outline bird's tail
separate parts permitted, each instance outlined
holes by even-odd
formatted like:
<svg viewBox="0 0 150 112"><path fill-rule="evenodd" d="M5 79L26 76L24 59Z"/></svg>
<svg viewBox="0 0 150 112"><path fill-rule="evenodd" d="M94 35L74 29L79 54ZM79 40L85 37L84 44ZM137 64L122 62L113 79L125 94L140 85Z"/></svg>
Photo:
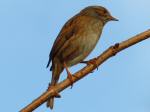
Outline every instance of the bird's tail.
<svg viewBox="0 0 150 112"><path fill-rule="evenodd" d="M54 62L54 66L52 68L52 76L51 85L50 83L49 90L53 85L54 87L57 83L59 79L59 77L64 68L63 68L62 64L58 61L56 62ZM53 109L54 103L54 97L50 97L48 101L47 102L47 107L51 107L49 108Z"/></svg>

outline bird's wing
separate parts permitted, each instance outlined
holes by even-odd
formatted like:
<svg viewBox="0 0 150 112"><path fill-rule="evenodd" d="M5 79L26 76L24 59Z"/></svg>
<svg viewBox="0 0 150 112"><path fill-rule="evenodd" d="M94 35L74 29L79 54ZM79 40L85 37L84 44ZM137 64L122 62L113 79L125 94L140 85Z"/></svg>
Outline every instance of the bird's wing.
<svg viewBox="0 0 150 112"><path fill-rule="evenodd" d="M78 16L75 16L71 18L63 27L56 39L54 43L51 51L49 55L49 60L47 66L48 68L51 61L55 56L61 47L72 37L77 30L75 26L76 26L76 23L75 23Z"/></svg>

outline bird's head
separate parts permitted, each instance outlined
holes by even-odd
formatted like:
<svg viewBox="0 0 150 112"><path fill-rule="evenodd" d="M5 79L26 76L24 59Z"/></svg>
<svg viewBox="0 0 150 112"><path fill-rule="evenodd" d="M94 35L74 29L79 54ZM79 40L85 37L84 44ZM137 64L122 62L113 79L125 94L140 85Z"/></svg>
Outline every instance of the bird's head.
<svg viewBox="0 0 150 112"><path fill-rule="evenodd" d="M81 10L80 14L87 16L90 16L98 19L105 23L107 23L109 21L118 21L118 19L117 19L112 16L111 15L107 9L101 6L89 6L87 7L82 10Z"/></svg>

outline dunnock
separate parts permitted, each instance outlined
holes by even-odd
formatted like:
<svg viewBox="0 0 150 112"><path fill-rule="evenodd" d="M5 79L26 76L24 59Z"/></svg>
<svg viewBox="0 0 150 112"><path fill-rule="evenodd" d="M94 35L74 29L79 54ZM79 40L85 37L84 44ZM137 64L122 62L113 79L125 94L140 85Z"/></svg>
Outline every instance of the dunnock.
<svg viewBox="0 0 150 112"><path fill-rule="evenodd" d="M74 65L83 61L90 53L93 50L97 43L99 39L102 32L104 26L107 22L112 21L117 21L117 19L112 16L111 15L106 8L105 8L101 6L89 6L79 12L78 14L73 17L68 21L66 23L61 30L57 37L57 38L54 43L51 51L49 56L49 60L47 66L48 68L50 63L52 60L52 65L50 68L51 72L52 70L52 75L51 84L49 85L49 89L56 85L59 79L59 77L61 73L64 69L65 68L67 72L69 80L73 83L72 78L72 76L68 69L68 67L70 67ZM53 108L54 98L55 97L51 97L48 101L47 103L47 107Z"/></svg>

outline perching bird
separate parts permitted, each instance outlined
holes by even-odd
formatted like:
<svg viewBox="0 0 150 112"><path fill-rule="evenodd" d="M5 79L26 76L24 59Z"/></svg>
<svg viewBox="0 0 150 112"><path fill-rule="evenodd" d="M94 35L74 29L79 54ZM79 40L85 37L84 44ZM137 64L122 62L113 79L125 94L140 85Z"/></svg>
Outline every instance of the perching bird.
<svg viewBox="0 0 150 112"><path fill-rule="evenodd" d="M52 65L50 68L50 69L52 72L52 77L51 82L49 88L50 88L56 85L59 79L61 73L64 69L64 67L67 71L68 77L72 84L72 76L68 69L68 67L70 67L83 61L91 52L95 47L99 39L102 32L104 26L107 22L112 21L117 21L117 19L112 16L111 15L107 9L101 6L88 6L82 10L77 14L65 23L65 24L58 35L57 38L54 43L51 51L49 56L49 60L47 66L48 68L50 63L52 60ZM48 100L47 105L48 107L53 108L54 98L55 97L52 97Z"/></svg>

